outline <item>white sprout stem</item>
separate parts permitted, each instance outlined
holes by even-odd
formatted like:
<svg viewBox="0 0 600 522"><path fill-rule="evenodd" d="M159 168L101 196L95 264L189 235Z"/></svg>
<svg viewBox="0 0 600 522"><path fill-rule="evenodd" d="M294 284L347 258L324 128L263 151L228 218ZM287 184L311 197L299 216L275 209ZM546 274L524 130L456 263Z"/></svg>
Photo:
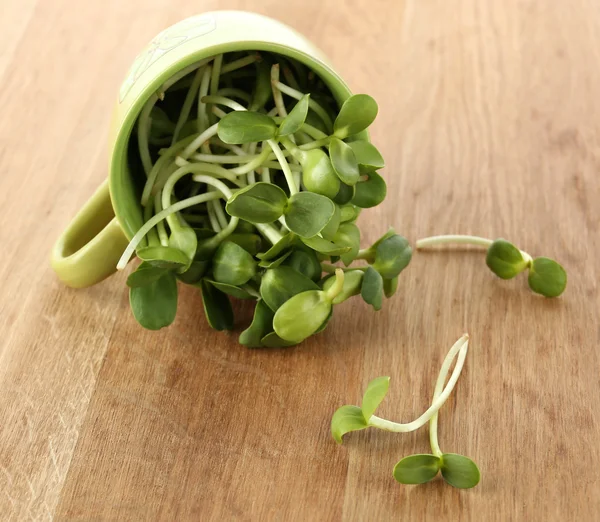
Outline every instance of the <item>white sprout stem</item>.
<svg viewBox="0 0 600 522"><path fill-rule="evenodd" d="M219 224L220 225L222 229L226 228L228 224L228 221L219 200L215 200L210 203L213 205Z"/></svg>
<svg viewBox="0 0 600 522"><path fill-rule="evenodd" d="M276 106L268 112L267 115L272 118L277 116L278 112L279 112L277 107Z"/></svg>
<svg viewBox="0 0 600 522"><path fill-rule="evenodd" d="M173 134L171 144L175 144L184 125L187 121L195 98L198 92L202 78L203 68L198 68L191 85L186 95Z"/></svg>
<svg viewBox="0 0 600 522"><path fill-rule="evenodd" d="M161 244L160 241L157 230L156 228L152 228L147 235L148 246L157 246ZM143 213L144 221L148 220L152 217L154 210L153 205L147 205L144 209Z"/></svg>
<svg viewBox="0 0 600 522"><path fill-rule="evenodd" d="M207 210L210 224L213 231L217 233L221 232L222 229L217 218L214 206L212 205L213 201L209 201L207 205Z"/></svg>
<svg viewBox="0 0 600 522"><path fill-rule="evenodd" d="M270 224L262 224L258 223L254 224L255 228L270 242L274 245L280 241L284 236L278 231Z"/></svg>
<svg viewBox="0 0 600 522"><path fill-rule="evenodd" d="M252 184L256 183L255 173L254 168L247 173L247 180L248 184ZM248 150L249 154L253 155L256 151L258 143L254 142L249 145Z"/></svg>
<svg viewBox="0 0 600 522"><path fill-rule="evenodd" d="M263 166L261 169L260 173L261 179L262 182L271 183L271 181L270 172L268 167Z"/></svg>
<svg viewBox="0 0 600 522"><path fill-rule="evenodd" d="M168 216L187 208L221 197L219 192L206 193L190 198L184 199L157 213L138 230L123 253L117 265L117 270L122 270L124 269L141 241L149 231L163 221Z"/></svg>
<svg viewBox="0 0 600 522"><path fill-rule="evenodd" d="M335 273L335 280L333 284L325 293L326 296L329 301L332 301L342 292L345 278L344 272L341 268L336 268Z"/></svg>
<svg viewBox="0 0 600 522"><path fill-rule="evenodd" d="M283 118L287 116L287 113L283 99L282 92L278 89L277 85L279 81L280 72L280 68L279 64L274 64L271 69L271 81L272 93L275 106L278 115Z"/></svg>
<svg viewBox="0 0 600 522"><path fill-rule="evenodd" d="M260 166L265 166L272 169L276 169L283 170L282 166L279 162L273 161L266 161ZM289 167L293 174L297 174L302 171L302 167L296 164L287 163ZM296 176L294 176L295 185L298 186L298 181L296 180Z"/></svg>
<svg viewBox="0 0 600 522"><path fill-rule="evenodd" d="M213 106L211 110L212 113L220 119L221 119L225 117L227 113L218 107L214 106Z"/></svg>
<svg viewBox="0 0 600 522"><path fill-rule="evenodd" d="M318 140L304 144L298 147L302 150L310 150L326 146L328 146L330 142L330 138L331 137L327 136Z"/></svg>
<svg viewBox="0 0 600 522"><path fill-rule="evenodd" d="M418 240L416 243L416 249L422 249L434 246L448 244L466 244L488 248L493 244L493 240L477 236L465 235L439 235ZM519 251L527 264L531 264L533 260L530 254L521 250Z"/></svg>
<svg viewBox="0 0 600 522"><path fill-rule="evenodd" d="M331 131L333 130L333 123L329 115L323 107L311 98L309 101L309 106L322 120L327 128ZM300 100L304 95L303 93L284 84L278 81L275 84L278 90L289 96L298 100Z"/></svg>
<svg viewBox="0 0 600 522"><path fill-rule="evenodd" d="M283 66L283 71L282 71L286 81L291 87L297 90L301 89L293 74L290 67L286 65Z"/></svg>
<svg viewBox="0 0 600 522"><path fill-rule="evenodd" d="M299 191L296 185L292 171L281 149L277 143L273 140L268 140L267 142L275 154L279 163L281 166L288 185L290 191L290 195L294 195Z"/></svg>
<svg viewBox="0 0 600 522"><path fill-rule="evenodd" d="M233 195L229 187L219 180L209 176L201 174L195 174L193 177L194 181L205 184L210 185L220 191L225 197L225 199L229 199Z"/></svg>
<svg viewBox="0 0 600 522"><path fill-rule="evenodd" d="M150 154L148 138L151 125L151 121L150 114L154 106L158 99L158 95L154 94L150 96L143 108L138 119L137 128L137 137L139 153L146 176L149 176L153 166Z"/></svg>
<svg viewBox="0 0 600 522"><path fill-rule="evenodd" d="M270 154L269 148L264 147L260 154L253 160L245 164L229 170L238 175L244 175L253 170L259 167L266 161ZM243 154L246 154L245 150Z"/></svg>
<svg viewBox="0 0 600 522"><path fill-rule="evenodd" d="M463 367L468 348L468 335L464 334L450 350L449 355L452 353L451 362L458 351L458 359L451 376L446 386L441 394L433 401L431 405L422 415L412 422L404 424L394 422L374 416L370 417L367 423L371 426L388 431L401 433L414 431L422 426L430 420L444 404L453 390L459 377Z"/></svg>
<svg viewBox="0 0 600 522"><path fill-rule="evenodd" d="M437 379L435 387L432 401L435 401L441 394L449 371L453 361L456 356L457 352L461 349L463 345L468 344L468 334L464 334L452 347L444 360ZM439 457L443 454L439 446L437 429L438 423L438 411L430 418L430 428L429 432L430 436L430 443L433 454Z"/></svg>
<svg viewBox="0 0 600 522"><path fill-rule="evenodd" d="M181 168L187 168L187 173L198 173L196 174L204 173L213 175L213 177L226 179L239 186L243 185L233 171L233 169L225 169L219 165L208 163L191 163L181 159L182 158L177 158L174 164Z"/></svg>
<svg viewBox="0 0 600 522"><path fill-rule="evenodd" d="M219 81L220 77L223 58L223 54L221 54L216 56L213 63L213 67L211 77L210 94L215 96L218 91L219 87Z"/></svg>
<svg viewBox="0 0 600 522"><path fill-rule="evenodd" d="M201 133L196 139L185 148L179 156L182 158L187 160L194 153L206 142L217 134L218 124L214 124Z"/></svg>
<svg viewBox="0 0 600 522"><path fill-rule="evenodd" d="M224 96L214 95L208 95L201 99L202 103L209 104L217 104L225 106L230 108L236 111L246 111L247 109L242 105L230 98Z"/></svg>
<svg viewBox="0 0 600 522"><path fill-rule="evenodd" d="M226 87L218 90L217 95L228 97L236 97L248 103L251 101L251 95L241 89Z"/></svg>
<svg viewBox="0 0 600 522"><path fill-rule="evenodd" d="M198 96L197 119L197 130L201 133L208 128L208 117L206 104L201 101L203 97L207 95L209 89L212 70L212 66L208 65L204 70L203 76L202 78Z"/></svg>
<svg viewBox="0 0 600 522"><path fill-rule="evenodd" d="M256 62L260 60L260 55L257 53L250 55L228 63L222 66L221 71L221 75L226 74L235 70L240 69L246 66Z"/></svg>
<svg viewBox="0 0 600 522"><path fill-rule="evenodd" d="M325 133L313 126L305 122L301 127L301 131L305 132L307 134L312 138L316 140L324 139L325 138L329 138Z"/></svg>
<svg viewBox="0 0 600 522"><path fill-rule="evenodd" d="M162 246L168 246L169 240L164 221L160 221L162 222L157 223L156 227L158 232L160 242ZM156 215L162 211L161 198L161 193L159 192L155 195L154 204L154 211Z"/></svg>

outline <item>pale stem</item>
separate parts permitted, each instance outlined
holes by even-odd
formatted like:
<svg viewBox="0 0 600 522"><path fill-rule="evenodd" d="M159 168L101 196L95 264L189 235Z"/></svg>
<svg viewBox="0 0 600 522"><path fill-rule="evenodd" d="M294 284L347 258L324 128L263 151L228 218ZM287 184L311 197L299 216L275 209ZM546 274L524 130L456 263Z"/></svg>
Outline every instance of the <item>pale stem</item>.
<svg viewBox="0 0 600 522"><path fill-rule="evenodd" d="M309 106L322 120L327 128L331 131L333 130L333 123L329 115L323 107L311 98L309 101ZM278 81L274 84L280 91L295 99L300 100L304 95L303 93L284 84Z"/></svg>
<svg viewBox="0 0 600 522"><path fill-rule="evenodd" d="M168 246L169 242L169 238L164 221L160 221L156 226L160 242L162 246ZM159 214L162 210L161 197L162 195L160 190L155 194L154 203L154 214Z"/></svg>
<svg viewBox="0 0 600 522"><path fill-rule="evenodd" d="M284 236L272 226L268 224L264 224L256 223L254 225L261 234L269 241L274 245L280 241Z"/></svg>
<svg viewBox="0 0 600 522"><path fill-rule="evenodd" d="M299 191L295 183L294 177L289 165L279 146L276 141L272 140L268 140L267 142L275 154L279 163L281 166L288 185L290 191L290 195L294 195Z"/></svg>
<svg viewBox="0 0 600 522"><path fill-rule="evenodd" d="M310 150L323 147L328 146L330 142L330 137L328 136L323 138L322 138L315 141L304 144L298 147L302 150Z"/></svg>
<svg viewBox="0 0 600 522"><path fill-rule="evenodd" d="M172 145L176 143L180 132L184 125L187 121L196 95L199 89L202 77L203 68L199 68L194 76L193 80L184 100L173 134L171 143Z"/></svg>
<svg viewBox="0 0 600 522"><path fill-rule="evenodd" d="M211 112L220 119L224 118L227 114L227 113L218 107L214 106L213 105Z"/></svg>
<svg viewBox="0 0 600 522"><path fill-rule="evenodd" d="M226 64L222 66L221 71L221 75L226 74L235 70L240 69L246 66L256 62L260 60L260 55L257 53L255 53L250 55L233 61Z"/></svg>
<svg viewBox="0 0 600 522"><path fill-rule="evenodd" d="M219 200L214 200L210 203L212 203L220 226L223 229L227 227L228 221L223 209Z"/></svg>
<svg viewBox="0 0 600 522"><path fill-rule="evenodd" d="M212 73L212 66L208 65L204 70L198 96L197 119L197 129L199 133L201 133L208 128L208 117L206 104L201 101L203 97L207 95L209 90L211 73Z"/></svg>
<svg viewBox="0 0 600 522"><path fill-rule="evenodd" d="M277 110L278 115L283 118L287 116L287 112L285 106L281 92L278 88L277 85L279 81L280 69L279 64L274 64L271 69L271 84L274 103Z"/></svg>
<svg viewBox="0 0 600 522"><path fill-rule="evenodd" d="M250 94L240 89L227 87L226 87L218 90L217 95L228 97L236 97L250 104L251 98Z"/></svg>
<svg viewBox="0 0 600 522"><path fill-rule="evenodd" d="M225 106L233 110L238 111L246 111L247 109L242 105L230 98L224 96L214 95L209 95L202 97L201 102L207 104L217 104Z"/></svg>
<svg viewBox="0 0 600 522"><path fill-rule="evenodd" d="M160 242L156 228L152 228L147 235L148 246L156 246L160 245ZM153 205L148 205L144 207L144 221L148 220L152 217L154 210Z"/></svg>
<svg viewBox="0 0 600 522"><path fill-rule="evenodd" d="M207 203L207 210L210 223L212 228L214 232L219 233L222 229L217 218L215 209L213 203L215 202L211 201Z"/></svg>
<svg viewBox="0 0 600 522"><path fill-rule="evenodd" d="M453 346L444 360L437 379L432 400L435 401L441 394L449 371L453 361L457 353L462 347L464 345L468 344L468 334L464 334ZM439 457L442 457L442 452L439 446L437 429L438 423L438 411L430 418L430 428L429 432L430 438L430 443L433 454Z"/></svg>
<svg viewBox="0 0 600 522"><path fill-rule="evenodd" d="M344 281L345 278L343 269L336 268L335 273L335 280L333 284L325 293L328 300L331 301L337 297L343 289Z"/></svg>
<svg viewBox="0 0 600 522"><path fill-rule="evenodd" d="M249 185L256 183L254 168L247 173L247 181ZM248 151L249 155L254 155L256 151L257 147L257 143L251 143L248 148Z"/></svg>
<svg viewBox="0 0 600 522"><path fill-rule="evenodd" d="M263 166L260 173L261 179L262 182L271 183L271 180L269 168Z"/></svg>
<svg viewBox="0 0 600 522"><path fill-rule="evenodd" d="M151 125L151 121L150 114L158 98L157 94L152 94L145 104L138 119L137 126L137 138L140 157L146 176L148 177L152 169L152 162L149 149L148 137Z"/></svg>
<svg viewBox="0 0 600 522"><path fill-rule="evenodd" d="M441 394L433 401L431 405L422 415L412 422L404 424L394 422L374 416L369 419L367 423L371 426L388 431L397 432L408 432L416 430L428 422L443 405L453 390L459 377L463 367L468 348L468 335L465 334L453 347L450 351L455 350L454 354L458 351L458 359L451 376L446 386Z"/></svg>
<svg viewBox="0 0 600 522"><path fill-rule="evenodd" d="M203 132L190 143L183 151L180 155L180 157L187 160L191 155L197 151L197 149L211 138L217 134L218 128L218 124L214 124Z"/></svg>

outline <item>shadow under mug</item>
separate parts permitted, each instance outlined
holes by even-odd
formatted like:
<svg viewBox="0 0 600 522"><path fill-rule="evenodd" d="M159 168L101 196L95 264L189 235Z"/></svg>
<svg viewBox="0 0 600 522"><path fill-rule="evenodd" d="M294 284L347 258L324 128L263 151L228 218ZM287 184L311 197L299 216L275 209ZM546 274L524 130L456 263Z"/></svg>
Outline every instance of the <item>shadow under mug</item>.
<svg viewBox="0 0 600 522"><path fill-rule="evenodd" d="M143 223L139 194L130 171L127 154L130 137L137 118L145 103L168 79L185 68L203 59L226 52L253 50L277 53L297 60L319 75L340 105L351 95L349 88L331 66L318 48L302 35L280 22L254 13L237 11L217 11L188 18L168 28L155 37L137 57L121 87L111 123L109 138L110 164L108 177L78 213L58 239L51 252L51 264L60 280L69 286L79 288L93 285L115 272L117 263L128 243Z"/></svg>

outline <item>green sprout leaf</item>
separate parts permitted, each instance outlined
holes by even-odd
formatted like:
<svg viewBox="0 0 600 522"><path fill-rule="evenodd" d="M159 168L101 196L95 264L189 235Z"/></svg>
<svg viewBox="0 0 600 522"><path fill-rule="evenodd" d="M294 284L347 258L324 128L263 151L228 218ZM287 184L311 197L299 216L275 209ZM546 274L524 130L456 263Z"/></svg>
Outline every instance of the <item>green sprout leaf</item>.
<svg viewBox="0 0 600 522"><path fill-rule="evenodd" d="M354 222L358 217L360 209L350 204L344 204L340 207L341 213L341 223L350 222Z"/></svg>
<svg viewBox="0 0 600 522"><path fill-rule="evenodd" d="M292 254L285 260L284 264L314 281L318 281L322 272L322 267L314 251L307 248L298 248L290 252Z"/></svg>
<svg viewBox="0 0 600 522"><path fill-rule="evenodd" d="M503 279L510 279L522 272L527 268L527 262L523 257L519 249L509 242L503 239L497 239L492 244L487 251L486 260L486 264L494 274Z"/></svg>
<svg viewBox="0 0 600 522"><path fill-rule="evenodd" d="M368 427L367 423L364 418L361 408L351 405L345 405L336 410L332 418L331 425L331 432L334 439L337 443L341 444L343 435L350 432L362 430Z"/></svg>
<svg viewBox="0 0 600 522"><path fill-rule="evenodd" d="M364 140L358 140L349 143L349 145L352 149L359 165L372 169L380 169L386 165L382 156L375 146L369 142Z"/></svg>
<svg viewBox="0 0 600 522"><path fill-rule="evenodd" d="M480 480L480 473L476 464L470 459L462 455L450 453L444 453L440 459L442 476L447 483L457 488L466 489L476 486Z"/></svg>
<svg viewBox="0 0 600 522"><path fill-rule="evenodd" d="M238 299L254 299L255 297L242 288L229 284L219 282L214 280L206 279L209 283L213 285L215 288L228 295L234 297Z"/></svg>
<svg viewBox="0 0 600 522"><path fill-rule="evenodd" d="M370 381L364 394L361 407L364 418L367 422L375 412L378 407L387 394L389 386L390 377L386 376L382 377L379 377Z"/></svg>
<svg viewBox="0 0 600 522"><path fill-rule="evenodd" d="M399 277L397 276L391 279L384 279L384 295L385 293L386 298L390 298L395 294L397 290Z"/></svg>
<svg viewBox="0 0 600 522"><path fill-rule="evenodd" d="M347 185L352 186L358 182L360 174L357 160L355 155L351 146L336 138L331 138L329 148L329 153L334 170L342 182Z"/></svg>
<svg viewBox="0 0 600 522"><path fill-rule="evenodd" d="M345 183L340 183L338 192L333 199L335 203L341 205L345 205L349 203L354 198L355 194L355 186L346 185Z"/></svg>
<svg viewBox="0 0 600 522"><path fill-rule="evenodd" d="M284 118L279 127L278 136L286 136L298 132L301 128L306 119L308 113L310 94L306 94L301 98L287 116Z"/></svg>
<svg viewBox="0 0 600 522"><path fill-rule="evenodd" d="M557 297L563 293L567 284L567 274L563 267L558 263L550 258L542 257L538 257L533 260L528 277L528 282L531 289L535 292L547 297Z"/></svg>
<svg viewBox="0 0 600 522"><path fill-rule="evenodd" d="M301 241L306 245L312 249L323 254L331 256L338 256L350 251L352 249L347 246L338 245L332 242L318 236L307 238L301 238Z"/></svg>
<svg viewBox="0 0 600 522"><path fill-rule="evenodd" d="M306 291L319 289L315 282L288 266L280 266L278 267L266 270L261 280L260 291L261 296L265 303L275 312L286 302L295 295Z"/></svg>
<svg viewBox="0 0 600 522"><path fill-rule="evenodd" d="M246 111L234 111L229 113L221 119L218 125L218 135L221 140L228 144L242 144L269 140L275 138L277 131L277 126L273 119L266 115L261 113Z"/></svg>
<svg viewBox="0 0 600 522"><path fill-rule="evenodd" d="M234 319L232 307L227 295L216 288L209 282L203 279L201 283L202 295L202 299L206 318L210 326L214 329L219 331L228 330L232 330Z"/></svg>
<svg viewBox="0 0 600 522"><path fill-rule="evenodd" d="M275 268L279 266L291 255L292 251L290 250L279 257L274 259L266 260L261 260L258 264L259 267L264 268Z"/></svg>
<svg viewBox="0 0 600 522"><path fill-rule="evenodd" d="M273 311L265 304L263 300L258 300L255 307L253 319L250 326L240 334L239 343L248 347L254 348L263 346L262 340L268 333L272 332L272 322L274 315Z"/></svg>
<svg viewBox="0 0 600 522"><path fill-rule="evenodd" d="M352 203L356 206L363 208L370 208L379 205L385 199L387 192L387 187L383 178L373 171L366 174L368 178L366 181L361 181L355 185L355 194Z"/></svg>
<svg viewBox="0 0 600 522"><path fill-rule="evenodd" d="M198 241L196 233L192 228L186 226L172 229L169 239L169 247L176 249L184 253L188 259L186 266L179 270L184 271L190 265L196 253L197 249ZM153 247L157 249L161 247Z"/></svg>
<svg viewBox="0 0 600 522"><path fill-rule="evenodd" d="M193 261L188 269L183 273L178 274L177 277L180 280L185 283L194 285L198 284L207 271L209 267L209 261L205 260L201 260L197 261Z"/></svg>
<svg viewBox="0 0 600 522"><path fill-rule="evenodd" d="M310 192L300 192L293 195L289 200L288 205L285 211L285 220L288 227L291 231L302 237L312 237L319 233L328 223L334 214L335 210L335 204L328 198L324 196Z"/></svg>
<svg viewBox="0 0 600 522"><path fill-rule="evenodd" d="M437 475L440 468L440 460L437 456L429 454L416 454L404 458L397 463L394 468L393 473L394 478L399 482L403 484L422 484L430 481Z"/></svg>
<svg viewBox="0 0 600 522"><path fill-rule="evenodd" d="M344 283L342 291L333 299L332 303L335 305L343 302L353 296L360 294L361 290L364 273L362 270L350 270L345 273ZM331 276L324 281L323 288L326 292L335 283L335 277Z"/></svg>
<svg viewBox="0 0 600 522"><path fill-rule="evenodd" d="M256 255L260 250L262 245L262 241L261 237L257 234L253 233L237 233L237 232L228 236L227 239L232 242L237 244L252 255Z"/></svg>
<svg viewBox="0 0 600 522"><path fill-rule="evenodd" d="M412 254L412 250L406 238L396 234L382 241L376 246L375 255L375 260L372 267L379 272L384 279L391 279L398 276L402 270L407 267L411 260Z"/></svg>
<svg viewBox="0 0 600 522"><path fill-rule="evenodd" d="M284 191L276 185L264 182L259 182L243 188L234 193L225 206L228 214L245 220L251 223L270 223L277 220L284 213L287 203L287 197Z"/></svg>
<svg viewBox="0 0 600 522"><path fill-rule="evenodd" d="M299 343L287 341L279 337L275 332L271 332L262 338L261 342L264 347L273 348L279 348L290 347L294 346Z"/></svg>
<svg viewBox="0 0 600 522"><path fill-rule="evenodd" d="M190 258L180 250L172 247L158 246L152 246L139 249L136 253L139 258L149 265L159 268L172 269L178 269L190 265Z"/></svg>
<svg viewBox="0 0 600 522"><path fill-rule="evenodd" d="M328 318L331 312L332 304L323 291L319 290L309 290L295 295L278 308L273 319L273 327L278 336L287 341L298 343L315 333Z"/></svg>
<svg viewBox="0 0 600 522"><path fill-rule="evenodd" d="M337 117L334 123L334 136L340 139L344 139L349 136L356 134L368 128L375 119L378 112L378 108L377 104L373 98L365 94L358 94L349 97L343 104Z"/></svg>
<svg viewBox="0 0 600 522"><path fill-rule="evenodd" d="M339 226L338 231L333 239L334 243L341 246L345 246L350 248L349 251L341 255L341 259L345 266L350 265L354 260L358 254L360 245L360 230L354 223L344 223Z"/></svg>
<svg viewBox="0 0 600 522"><path fill-rule="evenodd" d="M147 285L131 288L129 295L131 308L134 316L138 323L145 328L152 330L157 330L171 324L175 319L177 308L177 279L173 273L167 272L163 276Z"/></svg>
<svg viewBox="0 0 600 522"><path fill-rule="evenodd" d="M308 191L323 195L329 198L335 198L340 189L340 181L332 166L330 158L325 152L320 149L313 149L304 153L300 159L303 173L302 178L303 185Z"/></svg>
<svg viewBox="0 0 600 522"><path fill-rule="evenodd" d="M330 219L326 225L321 231L321 234L325 239L333 241L333 239L338 230L339 226L341 222L341 210L339 206L334 203L334 212Z"/></svg>
<svg viewBox="0 0 600 522"><path fill-rule="evenodd" d="M155 266L147 262L143 261L134 272L129 275L126 283L131 288L140 287L152 284L169 272L169 269L158 266Z"/></svg>
<svg viewBox="0 0 600 522"><path fill-rule="evenodd" d="M291 232L284 236L266 252L257 254L258 258L264 261L276 258L280 254L286 249L294 244L296 241L297 236Z"/></svg>
<svg viewBox="0 0 600 522"><path fill-rule="evenodd" d="M247 283L256 273L256 263L252 256L245 250L235 243L228 241L223 241L219 246L213 257L213 274L215 281L230 285L237 286Z"/></svg>
<svg viewBox="0 0 600 522"><path fill-rule="evenodd" d="M371 304L376 311L380 310L382 306L383 294L383 280L380 274L373 267L368 267L364 275L361 290L361 296L366 303Z"/></svg>

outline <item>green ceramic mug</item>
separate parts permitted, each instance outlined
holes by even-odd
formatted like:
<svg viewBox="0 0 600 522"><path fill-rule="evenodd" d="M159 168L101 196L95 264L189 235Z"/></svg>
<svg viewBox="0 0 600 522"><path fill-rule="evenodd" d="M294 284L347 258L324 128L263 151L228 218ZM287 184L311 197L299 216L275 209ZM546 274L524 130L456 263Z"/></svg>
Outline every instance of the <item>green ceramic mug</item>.
<svg viewBox="0 0 600 522"><path fill-rule="evenodd" d="M248 50L268 51L291 57L306 65L322 78L340 105L352 93L320 51L306 38L282 23L254 13L234 11L217 11L186 19L168 28L155 37L136 59L119 92L119 99L114 112L109 139L110 161L109 177L78 213L57 241L51 255L51 264L60 279L70 287L85 287L95 284L115 272L117 263L129 241L143 224L138 192L127 162L127 150L133 127L144 104L168 79L185 68L205 58L225 52Z"/></svg>

